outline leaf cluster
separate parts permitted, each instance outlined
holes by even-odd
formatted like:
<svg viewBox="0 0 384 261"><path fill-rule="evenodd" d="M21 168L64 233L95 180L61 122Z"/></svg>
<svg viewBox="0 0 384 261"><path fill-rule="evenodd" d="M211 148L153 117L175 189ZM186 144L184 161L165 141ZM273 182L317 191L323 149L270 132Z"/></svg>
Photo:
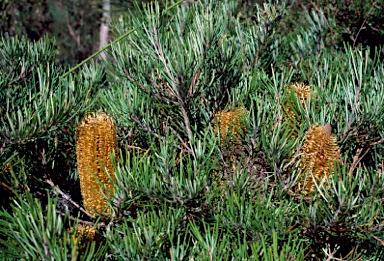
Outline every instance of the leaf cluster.
<svg viewBox="0 0 384 261"><path fill-rule="evenodd" d="M0 83L1 95L0 111L1 115L0 144L1 166L2 174L0 178L7 190L28 190L41 187L41 183L45 178L50 178L55 167L62 168L62 174L56 174L58 178L63 174L67 175L74 166L74 155L67 153L73 149L75 123L80 115L93 104L91 88L101 83L102 72L100 68L90 67L77 74L64 78L60 77L62 70L54 65L54 43L46 38L36 42L29 42L25 37L2 38L1 47Z"/></svg>

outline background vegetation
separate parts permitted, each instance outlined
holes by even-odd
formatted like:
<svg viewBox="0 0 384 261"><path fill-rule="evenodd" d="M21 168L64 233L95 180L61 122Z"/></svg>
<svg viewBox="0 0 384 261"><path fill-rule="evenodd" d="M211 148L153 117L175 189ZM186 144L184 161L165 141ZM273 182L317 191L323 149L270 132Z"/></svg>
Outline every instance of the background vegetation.
<svg viewBox="0 0 384 261"><path fill-rule="evenodd" d="M36 1L2 2L2 38L0 42L0 189L1 193L0 228L0 256L5 260L334 260L382 260L384 239L382 202L384 193L383 160L384 85L383 44L383 6L377 1L310 1L273 1L266 3L247 1L186 1L166 12L162 11L175 2L154 2L139 4L112 2L115 12L110 28L117 37L136 27L134 32L108 49L106 60L101 63L91 62L67 75L68 65L76 64L96 51L102 1ZM115 164L114 197L107 199L110 210L95 217L83 210L76 159L76 129L84 114L99 110L108 113L114 120L118 136L119 155L112 158ZM308 196L296 188L304 171L302 157L308 129L313 125L327 126L336 137L341 157L333 163L326 185L317 185L314 193ZM217 114L238 111L237 129L226 137L222 137ZM311 96L303 101L287 89L293 82L301 82L311 87ZM80 232L82 228L95 228L96 235L88 238Z"/></svg>

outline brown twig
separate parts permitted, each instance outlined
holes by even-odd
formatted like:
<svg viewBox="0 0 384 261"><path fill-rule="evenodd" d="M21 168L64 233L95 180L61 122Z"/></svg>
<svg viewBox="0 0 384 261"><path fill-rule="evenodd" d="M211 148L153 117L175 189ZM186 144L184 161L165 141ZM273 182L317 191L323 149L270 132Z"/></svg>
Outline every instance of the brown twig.
<svg viewBox="0 0 384 261"><path fill-rule="evenodd" d="M384 240L383 240L378 237L374 235L371 236L378 241L381 245L384 245Z"/></svg>
<svg viewBox="0 0 384 261"><path fill-rule="evenodd" d="M147 81L148 81L161 92L162 95L161 95L157 92L149 91L147 87L146 89L144 86L141 87L146 93L151 94L152 94L157 98L168 103L172 103L176 105L178 105L180 104L172 99L172 98L176 97L175 96L173 92L170 88L166 83L162 82L162 84L168 91L168 93L164 92L161 88L153 79L149 77L149 75L144 76L146 77ZM159 78L159 76L156 76L158 81L162 81Z"/></svg>
<svg viewBox="0 0 384 261"><path fill-rule="evenodd" d="M132 114L131 117L131 118L140 128L154 136L160 140L164 142L165 140L165 138L159 135L153 131L152 130L151 128L147 126L142 123L141 122L140 120L136 118L136 116Z"/></svg>
<svg viewBox="0 0 384 261"><path fill-rule="evenodd" d="M66 200L68 200L68 201L82 212L88 216L92 218L96 218L95 215L92 214L87 211L78 204L71 199L70 196L65 193L56 186L51 179L46 179L46 183L47 183L58 193Z"/></svg>
<svg viewBox="0 0 384 261"><path fill-rule="evenodd" d="M183 118L187 134L189 141L190 144L192 142L193 136L188 115L188 111L187 111L185 102L180 93L177 87L172 88L167 85L165 86L169 89L168 90L178 101ZM158 32L157 28L154 28L154 35L156 43L156 45L159 57L165 68L167 72L169 78L172 79L172 76L171 71L168 67L168 64L164 56L164 53L162 49L158 35ZM191 150L193 155L195 156L193 150Z"/></svg>
<svg viewBox="0 0 384 261"><path fill-rule="evenodd" d="M165 142L165 137L161 136L156 133L149 127L140 122L140 120L136 118L136 116L135 115L131 115L131 119L142 129L155 137L163 142ZM192 152L190 148L186 145L186 142L184 142L182 143L183 147L176 145L176 147L182 150L186 150L191 153Z"/></svg>
<svg viewBox="0 0 384 261"><path fill-rule="evenodd" d="M352 48L355 48L356 42L359 35L362 29L366 23L367 22L367 18L365 18L356 35L353 40L353 43ZM368 10L368 15L370 14L372 10L376 5L376 1L374 2L373 2L369 11Z"/></svg>
<svg viewBox="0 0 384 261"><path fill-rule="evenodd" d="M71 220L85 225L94 226L95 224L95 222L87 221L74 217L70 215L69 218ZM99 225L97 226L102 227L106 227L107 225L103 222L101 222L97 224ZM59 210L56 210L57 213L63 216L66 216L66 214Z"/></svg>
<svg viewBox="0 0 384 261"><path fill-rule="evenodd" d="M353 161L349 171L348 174L349 176L353 174L352 173L356 168L358 164L366 155L369 152L370 148L366 149L363 154L362 152L362 148L358 148L360 149L357 149L355 156L353 157Z"/></svg>

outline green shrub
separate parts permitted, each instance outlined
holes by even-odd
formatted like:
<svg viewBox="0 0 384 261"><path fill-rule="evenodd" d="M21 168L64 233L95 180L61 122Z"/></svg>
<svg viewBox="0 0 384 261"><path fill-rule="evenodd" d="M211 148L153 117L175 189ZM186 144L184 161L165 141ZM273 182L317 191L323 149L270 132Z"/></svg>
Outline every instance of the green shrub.
<svg viewBox="0 0 384 261"><path fill-rule="evenodd" d="M9 193L0 212L0 254L6 259L85 260L325 260L335 258L347 260L382 260L384 239L382 198L384 193L383 161L384 69L380 52L358 46L332 46L343 36L335 29L336 23L326 7L307 12L294 24L292 5L281 3L257 5L247 12L235 1L213 1L182 3L163 11L156 2L145 5L113 22L115 33L119 36L134 28L127 36L114 42L108 50L110 59L101 66L83 66L76 72L63 74L63 70L54 66L53 47L49 40L31 43L22 38L2 39L0 64L1 108L1 190ZM119 140L119 155L110 155L115 167L111 177L115 196L106 199L111 211L95 217L81 207L74 146L76 125L86 112L101 109L114 119ZM313 194L305 195L296 188L303 175L313 175L303 153L308 129L314 125L326 126L326 133L334 135L340 151L339 159L328 163L327 180L315 180ZM244 114L238 129L230 128L220 135L218 114L235 110L239 107ZM309 85L311 95L301 99L286 87L296 81ZM315 151L319 157L327 154Z"/></svg>

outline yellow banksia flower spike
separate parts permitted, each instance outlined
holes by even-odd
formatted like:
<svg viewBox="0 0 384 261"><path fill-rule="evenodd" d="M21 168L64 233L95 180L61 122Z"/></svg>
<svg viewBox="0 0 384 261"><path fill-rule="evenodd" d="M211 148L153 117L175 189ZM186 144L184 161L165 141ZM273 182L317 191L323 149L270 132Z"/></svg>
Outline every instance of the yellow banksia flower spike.
<svg viewBox="0 0 384 261"><path fill-rule="evenodd" d="M299 166L302 176L299 180L298 189L302 191L305 194L312 194L315 190L315 183L320 184L326 181L326 179L330 177L333 171L335 161L339 161L340 155L340 150L336 142L336 137L331 132L331 127L329 123L324 126L319 126L313 125L307 130L303 147L303 153L301 157L301 162Z"/></svg>
<svg viewBox="0 0 384 261"><path fill-rule="evenodd" d="M77 136L76 149L78 169L80 180L80 184L84 207L89 211L94 211L101 213L105 210L107 203L104 195L109 196L113 193L113 185L107 172L113 177L114 167L110 157L112 152L117 152L117 147L116 132L113 121L109 116L102 112L97 112L85 116L84 120L80 122L77 131Z"/></svg>
<svg viewBox="0 0 384 261"><path fill-rule="evenodd" d="M292 94L297 98L299 103L306 109L306 103L307 99L312 97L311 96L313 95L310 86L303 84L305 83L298 82L296 83L290 84L285 87L288 94ZM300 124L292 107L293 103L292 101L286 101L284 105L285 107L286 116L285 119L289 119L290 121L294 121L294 123L299 124Z"/></svg>
<svg viewBox="0 0 384 261"><path fill-rule="evenodd" d="M244 122L248 113L248 112L244 106L240 106L231 110L226 110L220 111L216 113L214 121L215 123L214 128L214 132L216 136L220 137L222 147L226 146L225 147L225 152L223 156L227 165L230 166L229 174L235 172L236 151L241 148L241 139L244 134L245 130L245 126ZM225 179L229 179L227 171L227 175L224 175L225 171L223 166L221 166L218 160L213 161L218 165L218 170L213 173L213 180L217 182L221 188L225 183Z"/></svg>
<svg viewBox="0 0 384 261"><path fill-rule="evenodd" d="M306 85L305 84L300 82L296 82L287 86L288 90L288 91L292 91L296 97L298 97L302 105L305 106L305 103L306 101L310 96L312 92L310 86Z"/></svg>
<svg viewBox="0 0 384 261"><path fill-rule="evenodd" d="M79 241L80 239L80 243L84 243L88 241L89 242L93 242L95 239L96 235L98 231L97 227L93 226L94 225L83 224L79 224L75 233L72 232L74 232L73 228L70 228L69 232L73 233L73 238L75 241Z"/></svg>
<svg viewBox="0 0 384 261"><path fill-rule="evenodd" d="M248 112L244 106L241 106L233 110L222 111L218 112L215 116L215 122L217 122L214 127L214 131L216 135L220 135L221 141L223 146L227 136L231 135L229 140L234 144L238 144L238 142L244 131L244 121L246 116Z"/></svg>

